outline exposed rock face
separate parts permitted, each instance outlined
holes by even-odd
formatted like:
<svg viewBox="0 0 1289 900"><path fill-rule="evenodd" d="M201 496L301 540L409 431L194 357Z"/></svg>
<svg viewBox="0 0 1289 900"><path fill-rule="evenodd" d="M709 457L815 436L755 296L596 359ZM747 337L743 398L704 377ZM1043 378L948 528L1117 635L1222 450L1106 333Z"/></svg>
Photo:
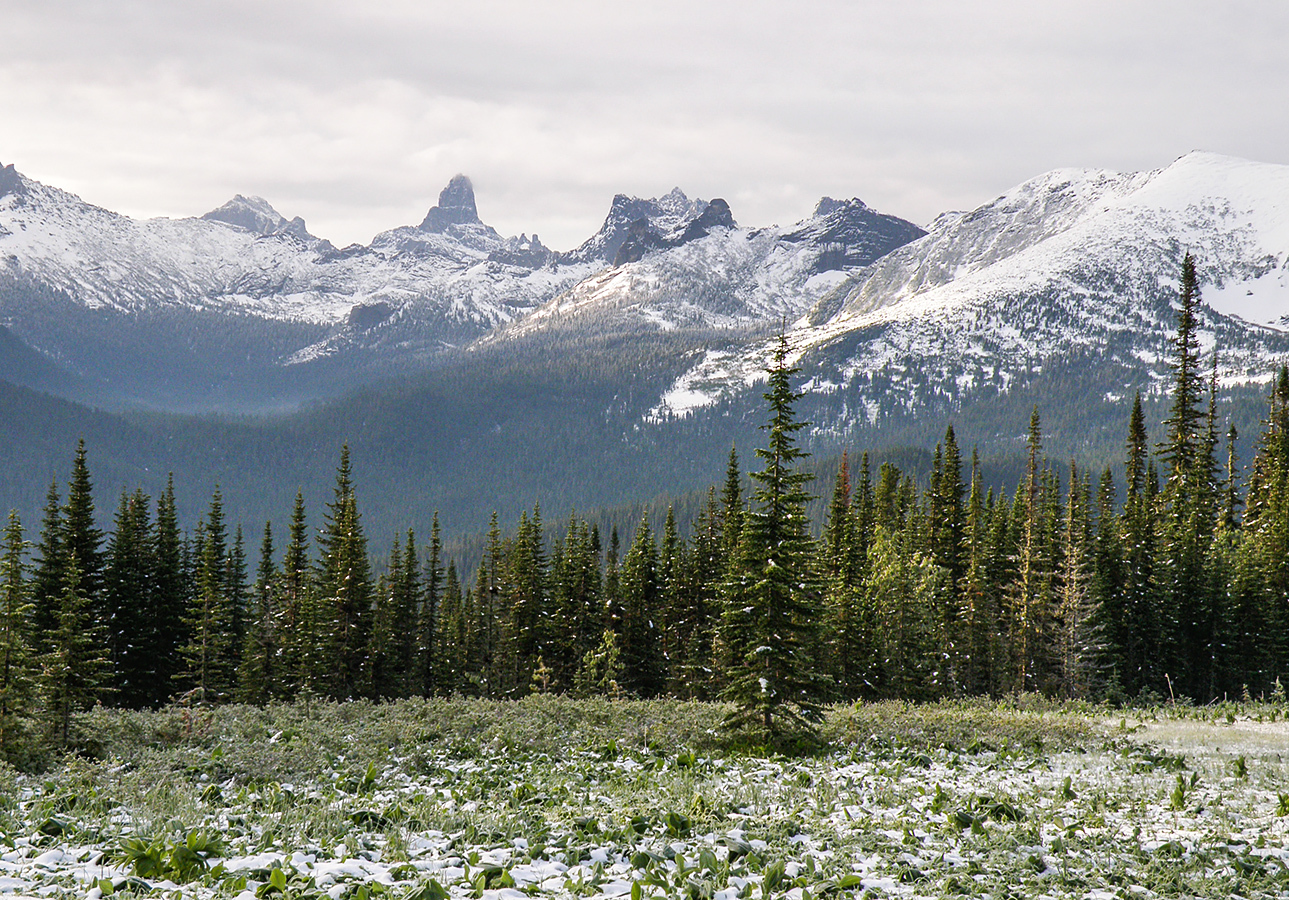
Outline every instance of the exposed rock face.
<svg viewBox="0 0 1289 900"><path fill-rule="evenodd" d="M688 225L676 245L681 245L705 236L709 233L712 228L719 227L731 228L736 227L728 202L720 198L715 198L710 202L700 215Z"/></svg>
<svg viewBox="0 0 1289 900"><path fill-rule="evenodd" d="M648 218L639 218L631 224L625 239L618 248L613 260L614 267L638 261L651 251L666 248L669 244L652 226Z"/></svg>
<svg viewBox="0 0 1289 900"><path fill-rule="evenodd" d="M638 261L651 251L681 246L704 237L715 227L736 228L728 203L718 198L709 202L698 215L687 223L679 234L662 235L649 218L639 218L632 223L625 239L621 244L613 259L614 266Z"/></svg>
<svg viewBox="0 0 1289 900"><path fill-rule="evenodd" d="M472 183L468 177L462 174L454 176L440 194L437 206L430 209L419 227L424 231L443 233L450 225L482 224L478 216Z"/></svg>
<svg viewBox="0 0 1289 900"><path fill-rule="evenodd" d="M819 202L811 219L783 235L783 240L790 243L807 242L823 248L815 267L817 272L846 270L871 264L889 252L926 234L924 230L905 220L876 212L858 199L840 200L824 197Z"/></svg>
<svg viewBox="0 0 1289 900"><path fill-rule="evenodd" d="M615 265L620 250L632 235L634 228L646 227L664 241L669 240L682 232L687 224L700 214L705 205L702 200L691 200L677 187L662 197L646 199L620 194L615 195L608 214L600 230L576 249L561 255L565 260L579 262L598 260ZM628 251L626 257L634 256L637 251ZM637 226L641 220L645 220L645 226Z"/></svg>
<svg viewBox="0 0 1289 900"><path fill-rule="evenodd" d="M238 195L220 207L205 214L201 218L207 221L218 221L233 225L262 236L288 234L303 240L316 240L308 233L304 220L298 216L288 220L278 212L262 197Z"/></svg>
<svg viewBox="0 0 1289 900"><path fill-rule="evenodd" d="M13 164L6 166L0 166L0 197L6 196L10 193L20 193L22 189L22 181Z"/></svg>
<svg viewBox="0 0 1289 900"><path fill-rule="evenodd" d="M820 199L814 211L813 216L815 218L826 216L840 208L852 204L857 204L861 207L865 205L857 199L849 201L841 201L825 196Z"/></svg>

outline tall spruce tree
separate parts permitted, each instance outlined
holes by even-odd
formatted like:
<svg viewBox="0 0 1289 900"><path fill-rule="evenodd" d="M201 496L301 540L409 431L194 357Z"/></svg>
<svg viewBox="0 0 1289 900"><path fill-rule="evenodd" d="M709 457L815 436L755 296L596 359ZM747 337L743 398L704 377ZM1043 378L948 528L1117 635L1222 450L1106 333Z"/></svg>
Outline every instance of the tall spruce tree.
<svg viewBox="0 0 1289 900"><path fill-rule="evenodd" d="M152 588L154 595L149 607L154 619L147 636L154 642L152 646L154 676L146 687L146 706L157 707L169 699L182 671L181 648L187 644L188 637L183 620L189 605L191 581L185 569L185 544L179 522L172 474L167 480L166 488L157 502L155 521L151 539L153 554Z"/></svg>
<svg viewBox="0 0 1289 900"><path fill-rule="evenodd" d="M62 506L56 478L47 491L39 542L36 548L35 568L31 587L32 613L32 634L33 646L37 653L45 653L50 649L53 635L58 626L57 612L62 594L65 559L63 547Z"/></svg>
<svg viewBox="0 0 1289 900"><path fill-rule="evenodd" d="M1211 700L1213 595L1208 566L1208 553L1216 524L1218 491L1215 483L1212 430L1205 418L1204 381L1200 374L1198 310L1201 302L1193 256L1188 253L1183 261L1176 336L1172 343L1172 402L1165 423L1166 439L1158 450L1168 472L1162 495L1163 523L1160 556L1167 644L1172 651L1166 665L1181 692L1197 700Z"/></svg>
<svg viewBox="0 0 1289 900"><path fill-rule="evenodd" d="M347 444L342 447L333 500L328 506L323 529L320 535L317 585L319 605L325 612L325 637L323 643L327 663L324 669L327 693L334 699L348 699L362 696L368 691L366 657L371 628L373 588L366 542L352 480L349 448Z"/></svg>
<svg viewBox="0 0 1289 900"><path fill-rule="evenodd" d="M88 595L82 591L76 555L68 554L62 582L63 586L57 610L57 626L51 637L47 652L42 657L42 674L45 715L49 737L57 747L66 748L72 746L74 735L72 724L74 714L86 709L109 694L110 668L104 630L93 610Z"/></svg>
<svg viewBox="0 0 1289 900"><path fill-rule="evenodd" d="M101 625L105 624L106 614L102 604L103 535L96 522L91 479L88 467L85 443L82 438L78 443L68 487L68 494L62 513L62 529L61 550L64 555L74 561L79 577L78 590L86 599L96 622Z"/></svg>
<svg viewBox="0 0 1289 900"><path fill-rule="evenodd" d="M279 611L280 579L274 560L275 553L271 522L266 522L261 544L260 557L252 590L246 633L238 679L239 687L238 696L244 702L261 704L281 695L284 689Z"/></svg>
<svg viewBox="0 0 1289 900"><path fill-rule="evenodd" d="M1156 579L1158 535L1157 496L1157 481L1148 452L1147 436L1140 394L1136 394L1130 417L1126 467L1126 495L1121 517L1121 529L1124 560L1124 598L1121 606L1123 618L1112 625L1123 663L1119 676L1124 689L1131 697L1146 691L1165 692L1163 660L1167 639Z"/></svg>
<svg viewBox="0 0 1289 900"><path fill-rule="evenodd" d="M420 681L415 688L426 698L442 691L440 667L437 655L440 643L436 633L441 626L444 575L442 536L437 510L432 515L428 561L421 581L413 533L409 531L406 551L408 567L401 590L403 603L410 603L410 609L417 614L417 639L411 651L416 657L414 665Z"/></svg>
<svg viewBox="0 0 1289 900"><path fill-rule="evenodd" d="M1055 604L1054 586L1055 564L1047 530L1052 521L1048 513L1039 411L1036 406L1032 412L1027 441L1027 458L1026 473L1018 495L1017 520L1021 526L1015 566L1016 574L1009 593L1013 658L1013 690L1019 692L1049 689L1053 661L1051 657Z"/></svg>
<svg viewBox="0 0 1289 900"><path fill-rule="evenodd" d="M632 695L647 698L656 696L665 686L666 670L663 654L661 630L658 626L659 585L658 574L658 549L646 515L642 517L631 545L623 561L620 582L622 618L616 631L617 645L620 651L623 668L622 687Z"/></svg>
<svg viewBox="0 0 1289 900"><path fill-rule="evenodd" d="M185 665L185 679L200 702L211 703L228 699L236 687L235 629L233 603L227 586L228 548L221 491L216 486L199 540L193 598L185 621L190 639L182 649Z"/></svg>
<svg viewBox="0 0 1289 900"><path fill-rule="evenodd" d="M746 515L738 553L740 576L730 581L721 627L731 666L723 697L735 706L725 721L728 727L751 730L770 743L791 732L811 733L822 717L822 704L831 688L810 657L819 623L820 602L805 509L811 498L805 487L814 476L796 469L807 453L797 444L797 434L808 424L795 418L794 405L801 396L792 389L791 378L798 370L790 364L787 336L781 332L763 397L768 402L767 446L756 451L765 468L755 474L754 504Z"/></svg>
<svg viewBox="0 0 1289 900"><path fill-rule="evenodd" d="M0 761L18 762L25 745L26 723L36 712L36 694L35 673L29 625L32 608L27 574L26 555L27 545L20 520L16 512L10 511L4 537L3 555L0 559Z"/></svg>
<svg viewBox="0 0 1289 900"><path fill-rule="evenodd" d="M104 595L116 702L125 708L142 708L152 705L158 676L159 622L158 610L154 608L158 595L155 586L156 557L153 543L148 499L140 489L133 494L123 493L114 521L114 530L108 542L104 575Z"/></svg>

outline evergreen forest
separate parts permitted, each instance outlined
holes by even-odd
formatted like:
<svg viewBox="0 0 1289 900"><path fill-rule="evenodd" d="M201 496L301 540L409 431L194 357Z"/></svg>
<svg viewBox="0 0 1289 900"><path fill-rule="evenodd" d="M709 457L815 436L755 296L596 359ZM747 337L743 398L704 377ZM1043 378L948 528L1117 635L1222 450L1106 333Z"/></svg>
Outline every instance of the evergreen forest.
<svg viewBox="0 0 1289 900"><path fill-rule="evenodd" d="M827 702L886 699L919 700L1028 692L1117 703L1139 700L1206 703L1216 698L1279 694L1289 667L1289 368L1272 379L1257 448L1248 462L1238 458L1239 434L1218 414L1217 360L1199 352L1194 261L1183 265L1164 439L1151 444L1140 394L1126 413L1122 459L1098 472L1048 459L1038 407L1029 421L1024 470L1014 486L987 485L975 450L965 462L951 424L936 447L929 475L919 479L889 461L871 470L868 453L844 458L833 485L817 485L805 465L786 341L769 369L762 440L747 474L737 448L685 534L670 511L661 523L643 516L632 534L607 533L574 514L552 532L538 504L505 528L494 514L477 567L462 572L445 553L437 516L426 536L408 530L375 556L366 536L347 446L341 450L332 501L312 512L297 494L285 535L235 526L217 489L199 522L180 523L172 483L155 499L140 489L119 496L110 531L100 530L86 445L78 445L66 483L49 485L42 521L30 533L11 512L0 551L0 756L19 761L35 747L74 747L76 713L97 704L134 708L183 704L459 695L511 700L532 693L730 701L729 726L767 735L809 732ZM821 522L807 515L816 497L825 500Z"/></svg>

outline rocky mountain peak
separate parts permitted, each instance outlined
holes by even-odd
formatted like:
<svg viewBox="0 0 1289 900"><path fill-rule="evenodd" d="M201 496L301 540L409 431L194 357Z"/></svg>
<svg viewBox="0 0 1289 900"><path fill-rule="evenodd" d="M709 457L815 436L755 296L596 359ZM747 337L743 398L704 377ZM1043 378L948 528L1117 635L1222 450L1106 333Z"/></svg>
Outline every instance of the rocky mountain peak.
<svg viewBox="0 0 1289 900"><path fill-rule="evenodd" d="M6 196L10 193L20 193L22 189L22 181L21 176L17 173L13 164L10 164L6 166L0 165L0 197Z"/></svg>
<svg viewBox="0 0 1289 900"><path fill-rule="evenodd" d="M420 230L440 233L446 230L448 226L458 224L483 224L478 216L472 181L463 174L456 174L439 195L438 204L429 210L420 226Z"/></svg>
<svg viewBox="0 0 1289 900"><path fill-rule="evenodd" d="M677 243L682 244L695 240L707 235L712 228L719 227L732 228L736 227L729 205L724 199L715 198L706 205L701 214L688 224Z"/></svg>
<svg viewBox="0 0 1289 900"><path fill-rule="evenodd" d="M304 240L314 239L307 231L304 220L298 216L288 221L262 197L237 194L225 204L201 216L202 220L223 222L260 235L289 234Z"/></svg>
<svg viewBox="0 0 1289 900"><path fill-rule="evenodd" d="M838 200L825 196L818 201L811 218L821 218L829 215L841 209L851 208L866 209L866 205L857 198L846 200Z"/></svg>

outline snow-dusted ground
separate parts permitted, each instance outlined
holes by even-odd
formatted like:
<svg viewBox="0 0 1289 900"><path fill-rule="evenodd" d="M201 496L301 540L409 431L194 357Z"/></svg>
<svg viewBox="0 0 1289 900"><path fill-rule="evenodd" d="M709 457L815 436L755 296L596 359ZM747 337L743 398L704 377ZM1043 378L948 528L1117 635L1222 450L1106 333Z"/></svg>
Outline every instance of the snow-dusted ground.
<svg viewBox="0 0 1289 900"><path fill-rule="evenodd" d="M435 753L390 761L357 785L335 777L312 784L203 782L203 774L192 775L202 800L169 821L157 821L94 792L67 800L85 781L22 777L0 820L0 894L28 897L98 897L115 889L172 897L366 897L385 891L396 897L478 897L507 900L529 897L789 897L884 895L1009 897L1284 896L1289 880L1289 769L1285 723L1243 719L1136 721L1129 715L1089 725L1088 751L1046 752L1041 749L903 751L875 746L803 760L580 752L561 760L512 752L467 759ZM190 835L218 835L224 844L187 880L137 870L122 851L134 837L172 847Z"/></svg>

